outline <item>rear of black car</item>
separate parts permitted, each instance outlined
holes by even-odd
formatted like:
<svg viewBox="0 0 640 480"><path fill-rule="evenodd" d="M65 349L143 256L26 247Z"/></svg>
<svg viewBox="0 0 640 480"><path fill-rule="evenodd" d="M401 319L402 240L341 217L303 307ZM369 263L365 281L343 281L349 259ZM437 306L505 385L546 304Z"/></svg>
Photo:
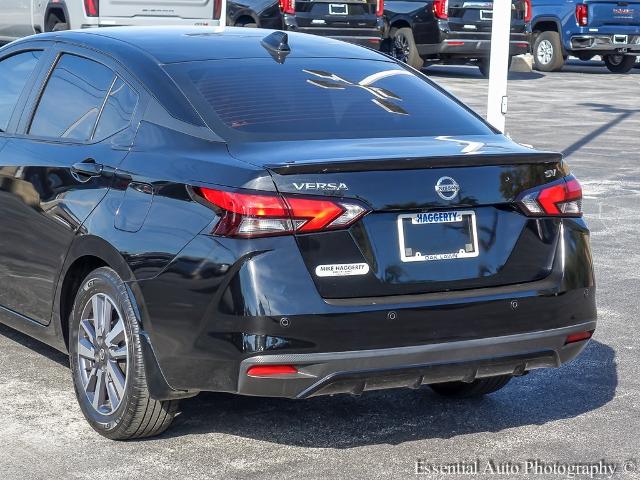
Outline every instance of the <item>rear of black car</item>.
<svg viewBox="0 0 640 480"><path fill-rule="evenodd" d="M489 57L493 14L493 2L484 0L433 0L410 2L399 0L387 0L385 4L385 18L390 27L390 50L393 56L417 68L422 62L417 56L428 63L442 62L451 63L485 59ZM510 56L527 53L529 44L529 23L531 19L531 0L512 0ZM410 28L411 36L404 30Z"/></svg>
<svg viewBox="0 0 640 480"><path fill-rule="evenodd" d="M242 184L194 182L192 195L211 212L212 224L188 245L160 276L141 285L145 296L163 299L147 306L150 318L180 314L180 331L155 332L153 342L163 372L172 388L188 390L223 390L246 394L303 398L315 395L437 383L522 374L536 368L560 366L580 353L596 326L595 291L588 231L581 214L581 187L559 155L524 148L493 132L484 122L431 83L394 62L349 59L297 58L293 55L284 62L262 59L178 63L165 67L214 130L227 141L230 157L268 172L268 179L244 180ZM188 303L188 310L168 307Z"/></svg>
<svg viewBox="0 0 640 480"><path fill-rule="evenodd" d="M493 1L443 0L434 0L434 14L439 21L442 43L438 53L450 56L467 56L471 54L480 57L485 57L489 55L493 13ZM510 50L511 55L527 53L528 47L527 23L531 21L531 5L530 0L512 0L512 8Z"/></svg>
<svg viewBox="0 0 640 480"><path fill-rule="evenodd" d="M350 0L340 1L314 0L280 0L279 6L283 14L284 29L287 30L326 36L377 49L380 45L384 29L384 24L382 19L384 0Z"/></svg>

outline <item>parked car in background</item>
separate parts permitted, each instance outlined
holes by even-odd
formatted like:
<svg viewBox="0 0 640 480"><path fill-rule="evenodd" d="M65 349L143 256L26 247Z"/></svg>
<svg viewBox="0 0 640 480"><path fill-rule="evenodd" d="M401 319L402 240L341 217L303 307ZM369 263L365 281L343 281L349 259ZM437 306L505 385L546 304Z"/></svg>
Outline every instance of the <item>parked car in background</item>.
<svg viewBox="0 0 640 480"><path fill-rule="evenodd" d="M390 29L385 48L391 55L415 68L421 68L424 64L441 63L463 63L476 62L484 76L488 74L493 7L493 1L441 0L386 0L384 14ZM513 0L510 48L510 56L527 53L529 49L529 37L527 31L527 24L531 14L530 0Z"/></svg>
<svg viewBox="0 0 640 480"><path fill-rule="evenodd" d="M308 0L232 0L227 2L227 24L231 26L267 28L313 34L334 38L378 49L382 41L384 30L384 23L382 19L384 0L348 0L344 1Z"/></svg>
<svg viewBox="0 0 640 480"><path fill-rule="evenodd" d="M609 70L616 73L625 73L632 69L640 52L640 1L636 0L615 1L607 0L533 0L532 36L532 51L534 59L534 68L541 71L557 71L562 68L566 59L569 55L578 57L582 60L589 60L596 56L601 56Z"/></svg>
<svg viewBox="0 0 640 480"><path fill-rule="evenodd" d="M226 17L225 0L200 0L196 2L181 0L164 0L160 2L149 0L129 0L125 2L116 0L0 0L0 43L6 43L22 37L38 33L74 29L123 25L185 25L222 26Z"/></svg>

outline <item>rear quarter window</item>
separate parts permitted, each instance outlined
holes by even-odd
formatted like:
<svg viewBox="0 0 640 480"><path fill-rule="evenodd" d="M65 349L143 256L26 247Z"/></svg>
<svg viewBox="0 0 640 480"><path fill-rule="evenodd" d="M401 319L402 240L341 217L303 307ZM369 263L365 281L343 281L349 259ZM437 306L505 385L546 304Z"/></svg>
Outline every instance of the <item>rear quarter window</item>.
<svg viewBox="0 0 640 480"><path fill-rule="evenodd" d="M383 61L315 58L291 58L280 64L270 59L254 59L194 62L169 65L165 67L204 117L211 128L229 141L289 140L345 138L432 136L445 135L480 135L494 133L484 122L429 82L396 63Z"/></svg>

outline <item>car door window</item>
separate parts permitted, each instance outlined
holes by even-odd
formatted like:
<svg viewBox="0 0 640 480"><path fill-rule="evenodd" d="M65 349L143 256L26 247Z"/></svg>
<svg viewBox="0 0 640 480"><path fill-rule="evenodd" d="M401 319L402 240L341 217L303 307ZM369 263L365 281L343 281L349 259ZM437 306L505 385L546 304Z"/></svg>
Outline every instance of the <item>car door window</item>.
<svg viewBox="0 0 640 480"><path fill-rule="evenodd" d="M64 54L60 58L48 81L39 103L32 122L29 133L36 136L71 139L82 141L89 140L94 132L94 128L108 91L113 83L115 75L110 69L96 62L70 54Z"/></svg>
<svg viewBox="0 0 640 480"><path fill-rule="evenodd" d="M42 51L30 51L17 54L0 61L0 132L6 131L13 111L17 103L21 93L34 70L37 63L42 54Z"/></svg>
<svg viewBox="0 0 640 480"><path fill-rule="evenodd" d="M96 140L102 140L109 137L125 128L129 125L138 101L138 95L129 85L119 78L117 78L110 91L99 119L93 138Z"/></svg>

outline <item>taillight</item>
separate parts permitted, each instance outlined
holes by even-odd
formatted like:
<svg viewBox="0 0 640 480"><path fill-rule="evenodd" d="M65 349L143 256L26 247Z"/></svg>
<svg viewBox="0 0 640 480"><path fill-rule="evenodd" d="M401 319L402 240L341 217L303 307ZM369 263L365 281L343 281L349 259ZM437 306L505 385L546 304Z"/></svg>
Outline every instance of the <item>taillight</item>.
<svg viewBox="0 0 640 480"><path fill-rule="evenodd" d="M433 5L433 12L436 18L443 19L448 19L448 0L434 0Z"/></svg>
<svg viewBox="0 0 640 480"><path fill-rule="evenodd" d="M213 19L218 21L221 17L222 4L223 0L215 0L214 3L214 10Z"/></svg>
<svg viewBox="0 0 640 480"><path fill-rule="evenodd" d="M377 0L376 5L376 16L381 17L383 16L384 10L384 0Z"/></svg>
<svg viewBox="0 0 640 480"><path fill-rule="evenodd" d="M256 237L315 232L347 228L368 213L368 209L356 201L339 199L298 196L281 196L277 194L234 192L197 187L194 191L218 209L221 217L213 232L217 235L231 237L256 238Z"/></svg>
<svg viewBox="0 0 640 480"><path fill-rule="evenodd" d="M588 6L585 4L578 4L580 5L576 5L576 9L575 13L576 19L578 26L587 26L588 24Z"/></svg>
<svg viewBox="0 0 640 480"><path fill-rule="evenodd" d="M576 333L568 335L565 341L565 345L578 342L584 341L590 339L593 335L594 331L592 330L593 331L588 331Z"/></svg>
<svg viewBox="0 0 640 480"><path fill-rule="evenodd" d="M255 365L250 367L247 371L247 376L254 377L267 377L283 375L290 375L297 374L298 370L294 366L290 365Z"/></svg>
<svg viewBox="0 0 640 480"><path fill-rule="evenodd" d="M99 0L84 0L84 4L85 12L87 17L98 17L99 15Z"/></svg>
<svg viewBox="0 0 640 480"><path fill-rule="evenodd" d="M556 216L577 217L582 216L582 191L581 186L577 179L571 175L562 179L531 190L526 191L519 196L518 202L522 207L527 215L536 216Z"/></svg>
<svg viewBox="0 0 640 480"><path fill-rule="evenodd" d="M279 0L279 3L280 9L283 13L290 14L295 14L295 0Z"/></svg>
<svg viewBox="0 0 640 480"><path fill-rule="evenodd" d="M525 7L524 17L524 21L529 23L532 19L532 9L531 0L525 0L525 4L524 9Z"/></svg>

